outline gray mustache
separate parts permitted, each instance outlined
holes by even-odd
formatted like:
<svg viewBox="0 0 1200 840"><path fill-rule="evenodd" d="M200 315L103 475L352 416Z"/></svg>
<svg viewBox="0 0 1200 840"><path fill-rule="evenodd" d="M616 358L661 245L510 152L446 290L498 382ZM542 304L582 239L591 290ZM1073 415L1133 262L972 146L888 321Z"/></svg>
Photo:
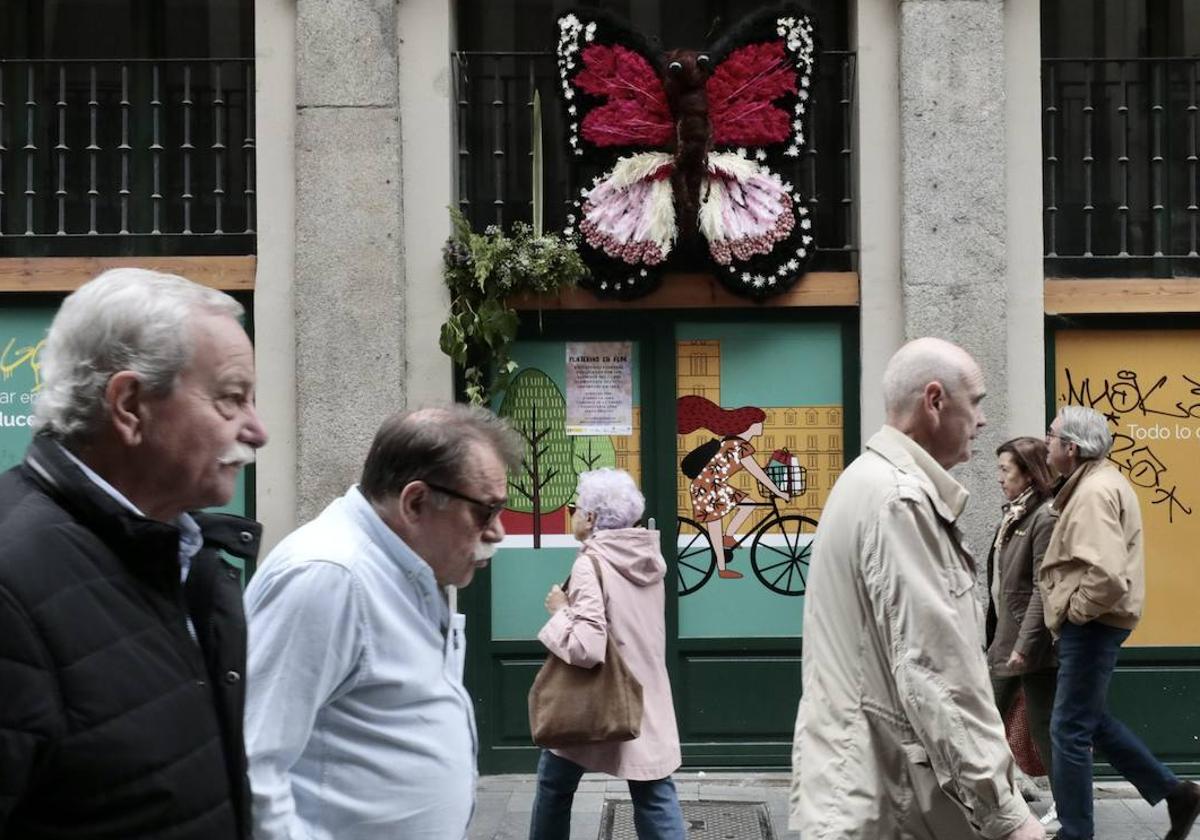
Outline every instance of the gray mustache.
<svg viewBox="0 0 1200 840"><path fill-rule="evenodd" d="M221 466L245 466L254 463L256 455L255 449L247 444L239 442L236 442L217 458L218 462Z"/></svg>

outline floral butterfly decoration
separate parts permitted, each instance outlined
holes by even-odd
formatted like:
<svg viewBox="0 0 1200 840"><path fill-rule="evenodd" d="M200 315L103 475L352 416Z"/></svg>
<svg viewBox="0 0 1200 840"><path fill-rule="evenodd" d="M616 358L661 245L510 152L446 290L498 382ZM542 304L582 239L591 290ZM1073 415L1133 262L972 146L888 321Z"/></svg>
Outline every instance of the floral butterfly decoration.
<svg viewBox="0 0 1200 840"><path fill-rule="evenodd" d="M702 260L731 291L759 299L791 287L803 274L815 248L810 211L795 188L767 166L797 161L804 146L815 52L812 19L790 6L752 14L710 51L674 50L661 55L617 21L590 10L567 13L558 18L557 62L571 157L578 163L608 168L581 191L564 233L578 238L579 248L593 275L585 284L600 296L626 298L642 296L657 287L668 264L693 266Z"/></svg>

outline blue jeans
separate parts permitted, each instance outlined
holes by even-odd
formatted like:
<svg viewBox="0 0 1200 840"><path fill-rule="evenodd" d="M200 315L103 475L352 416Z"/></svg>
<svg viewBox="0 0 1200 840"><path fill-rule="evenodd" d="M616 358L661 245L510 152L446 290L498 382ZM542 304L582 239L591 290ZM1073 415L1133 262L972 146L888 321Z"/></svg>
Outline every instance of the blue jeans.
<svg viewBox="0 0 1200 840"><path fill-rule="evenodd" d="M1051 723L1051 737L1053 752L1052 787L1061 827L1058 840L1090 840L1093 836L1093 745L1102 753L1117 771L1136 787L1140 794L1151 804L1158 803L1178 783L1178 779L1152 755L1139 738L1107 711L1107 694L1120 647L1131 632L1094 621L1084 625L1064 624L1061 630L1058 679Z"/></svg>
<svg viewBox="0 0 1200 840"><path fill-rule="evenodd" d="M574 795L585 768L543 749L539 762L536 793L533 805L529 838L533 840L568 840L570 833L570 816ZM649 781L628 780L628 785L632 801L635 826L639 840L686 840L687 836L675 787L671 777Z"/></svg>

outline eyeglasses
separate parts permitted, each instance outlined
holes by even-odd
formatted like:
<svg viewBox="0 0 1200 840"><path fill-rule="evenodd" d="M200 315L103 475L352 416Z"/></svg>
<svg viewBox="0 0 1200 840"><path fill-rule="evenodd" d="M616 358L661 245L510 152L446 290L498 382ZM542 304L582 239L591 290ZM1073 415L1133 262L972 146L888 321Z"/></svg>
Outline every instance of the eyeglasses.
<svg viewBox="0 0 1200 840"><path fill-rule="evenodd" d="M569 516L574 516L577 510L577 505L575 502L571 502L566 505Z"/></svg>
<svg viewBox="0 0 1200 840"><path fill-rule="evenodd" d="M1061 435L1055 433L1051 430L1047 429L1045 433L1045 439L1057 439L1061 440L1063 439Z"/></svg>
<svg viewBox="0 0 1200 840"><path fill-rule="evenodd" d="M490 503L479 500L460 492L429 481L423 481L429 488L452 498L467 502L485 512L486 517L476 517L480 527L486 527L494 521L507 504L507 498Z"/></svg>

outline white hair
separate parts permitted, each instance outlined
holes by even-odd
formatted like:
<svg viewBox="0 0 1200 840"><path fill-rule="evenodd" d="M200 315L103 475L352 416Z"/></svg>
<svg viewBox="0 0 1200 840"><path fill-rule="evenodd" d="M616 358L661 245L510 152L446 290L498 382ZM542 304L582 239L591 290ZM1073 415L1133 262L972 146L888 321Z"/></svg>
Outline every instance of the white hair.
<svg viewBox="0 0 1200 840"><path fill-rule="evenodd" d="M1093 409L1082 406L1068 405L1059 410L1060 427L1058 433L1059 437L1076 445L1078 459L1082 461L1103 458L1108 454L1113 441L1105 416Z"/></svg>
<svg viewBox="0 0 1200 840"><path fill-rule="evenodd" d="M619 469L603 468L597 470L581 473L578 480L576 505L579 509L596 515L595 526L597 530L628 528L636 523L644 511L645 500L629 473Z"/></svg>
<svg viewBox="0 0 1200 840"><path fill-rule="evenodd" d="M908 342L895 353L885 369L882 384L885 408L889 418L904 417L918 403L926 386L937 380L948 394L964 386L967 372L966 363L971 357L961 347L939 338L925 337Z"/></svg>
<svg viewBox="0 0 1200 840"><path fill-rule="evenodd" d="M110 377L121 371L134 371L151 394L166 395L173 390L177 376L191 361L192 337L189 322L198 312L240 318L244 308L229 295L174 275L134 268L116 268L98 275L66 298L50 326L40 357L42 386L35 403L34 428L62 439L90 437L106 414L105 391Z"/></svg>

